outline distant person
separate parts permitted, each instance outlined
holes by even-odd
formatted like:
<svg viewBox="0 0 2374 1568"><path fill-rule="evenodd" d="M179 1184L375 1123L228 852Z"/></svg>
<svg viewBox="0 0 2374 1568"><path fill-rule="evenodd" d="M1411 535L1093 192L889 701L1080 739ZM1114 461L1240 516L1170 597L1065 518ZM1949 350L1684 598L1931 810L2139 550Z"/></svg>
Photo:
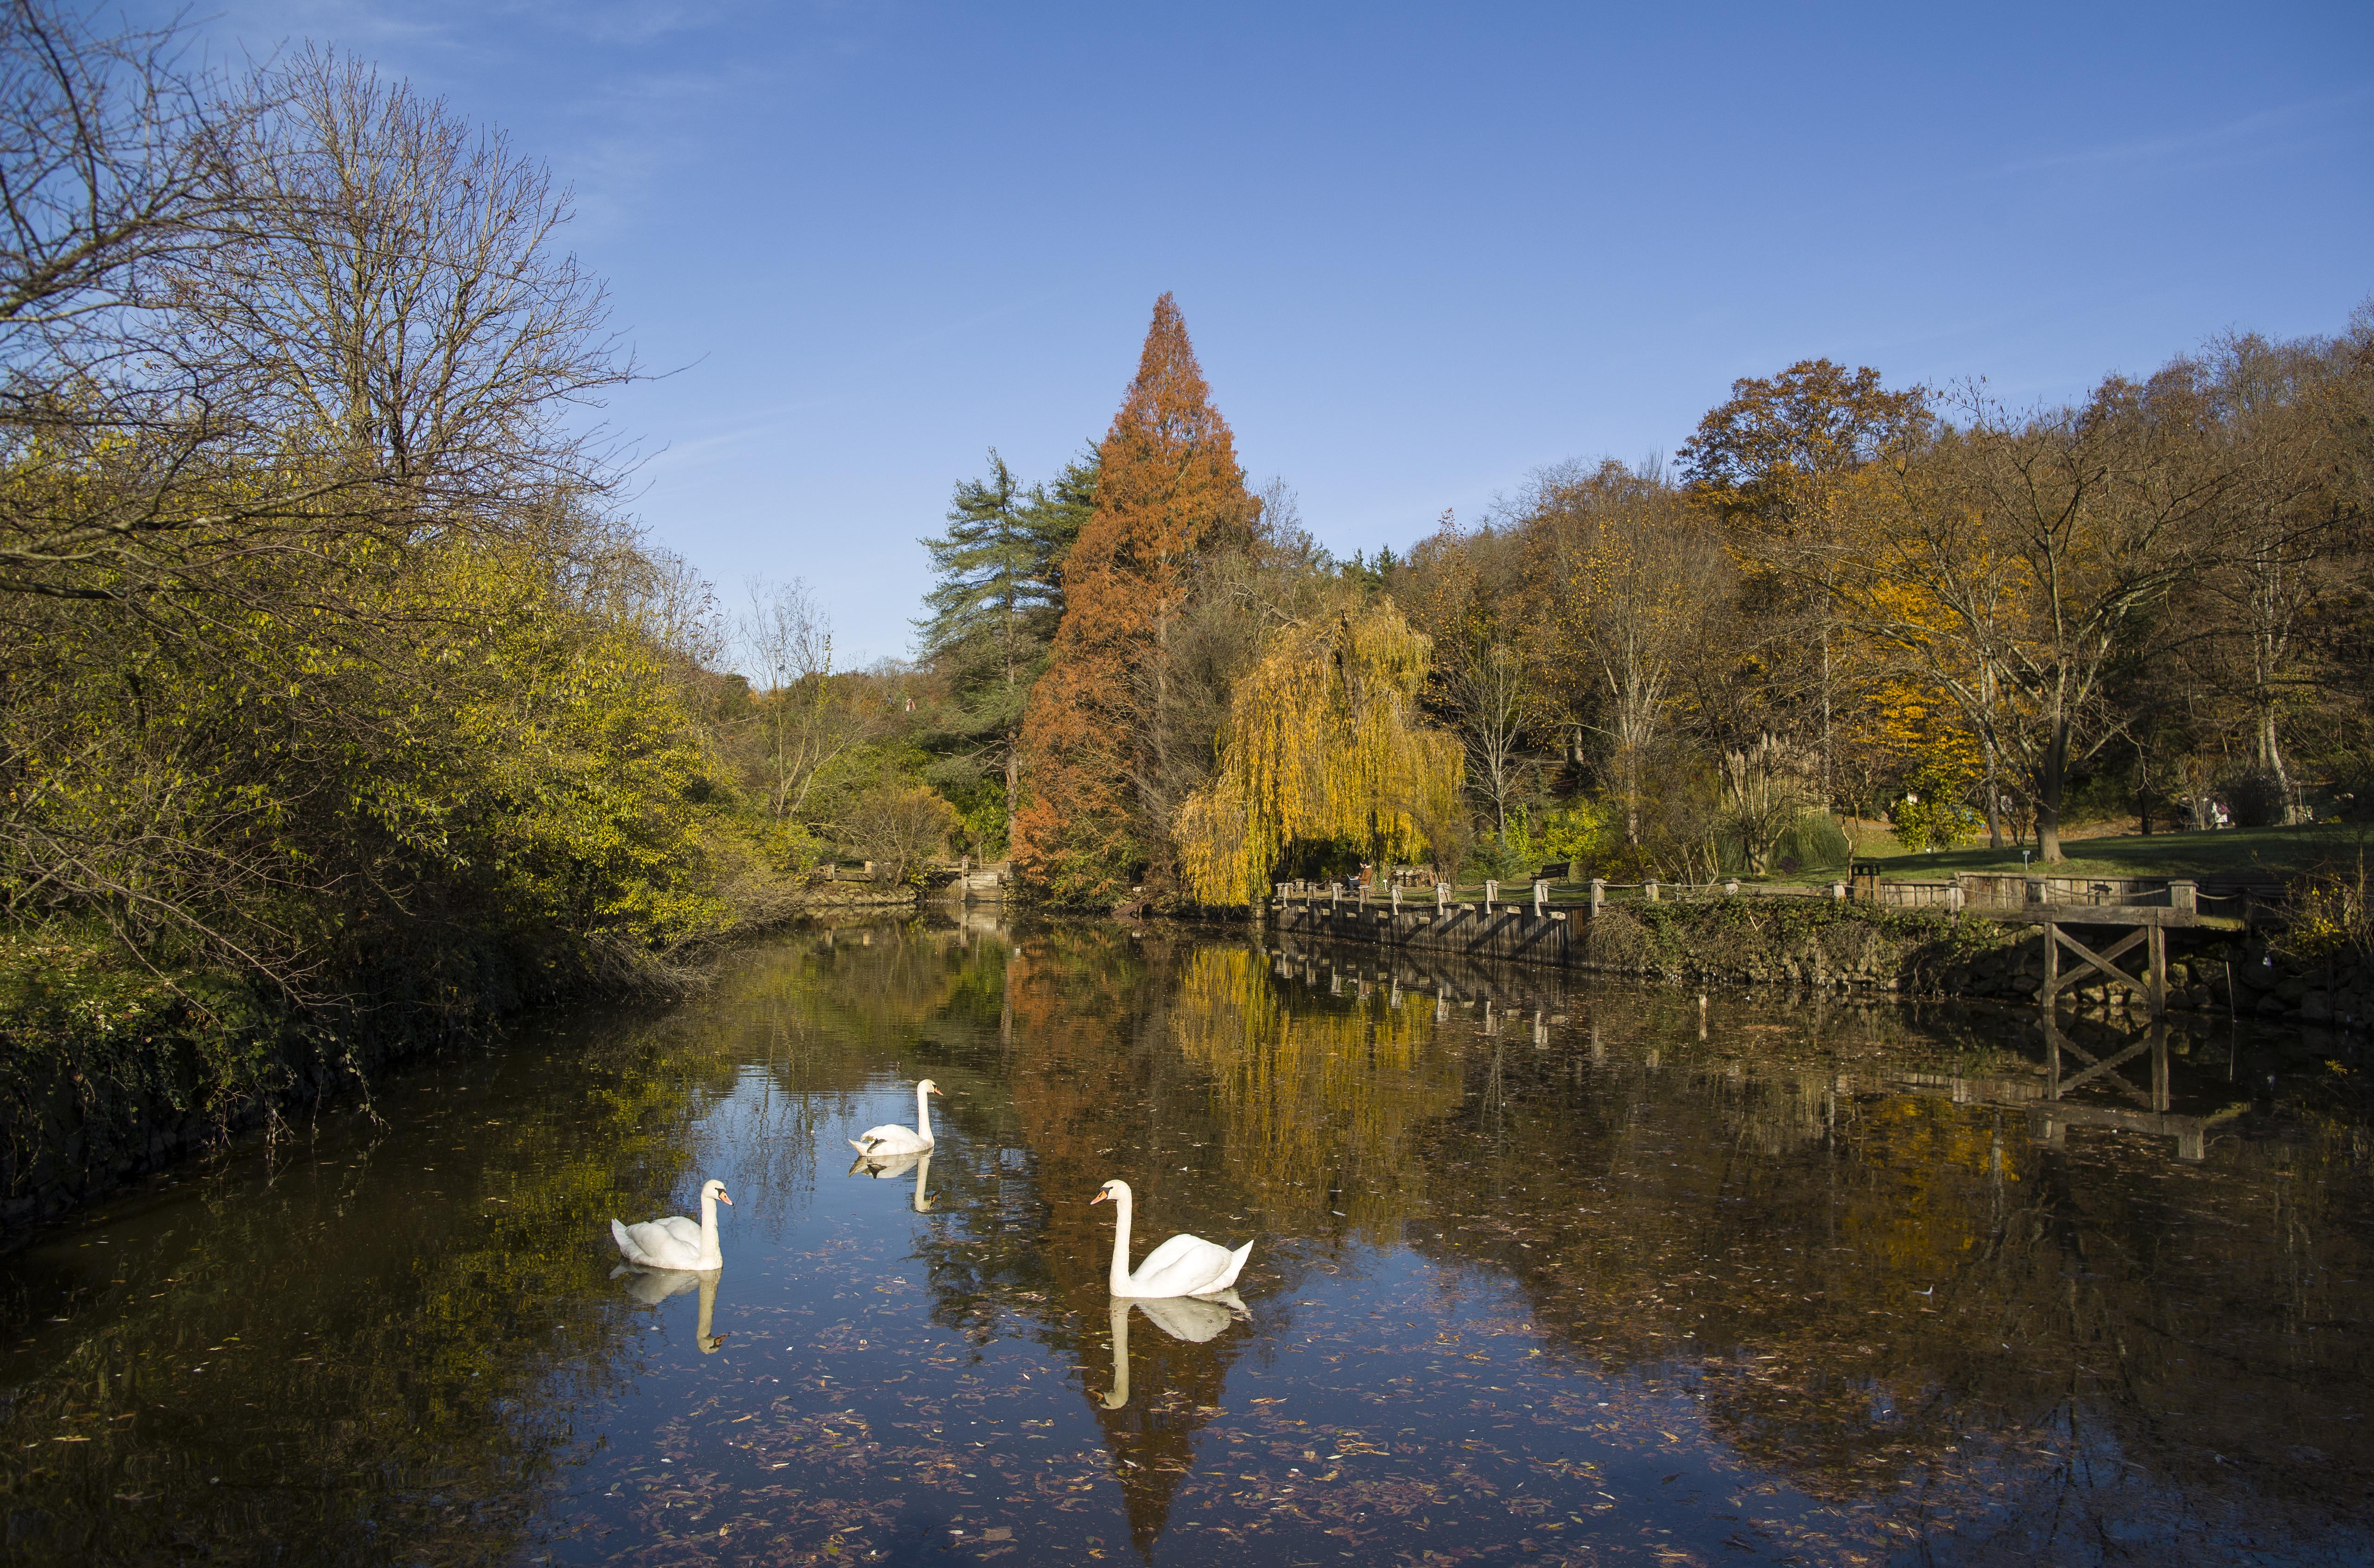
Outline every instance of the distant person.
<svg viewBox="0 0 2374 1568"><path fill-rule="evenodd" d="M2229 812L2225 803L2216 801L2213 806L2213 821L2215 829L2227 829L2232 825Z"/></svg>

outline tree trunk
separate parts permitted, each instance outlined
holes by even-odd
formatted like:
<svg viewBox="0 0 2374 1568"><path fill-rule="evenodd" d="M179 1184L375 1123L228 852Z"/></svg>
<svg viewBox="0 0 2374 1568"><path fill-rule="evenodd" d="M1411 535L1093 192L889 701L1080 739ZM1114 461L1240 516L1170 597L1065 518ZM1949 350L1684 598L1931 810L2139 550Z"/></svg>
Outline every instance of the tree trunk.
<svg viewBox="0 0 2374 1568"><path fill-rule="evenodd" d="M1011 854L1012 826L1018 809L1019 747L1018 732L1009 731L1006 737L1005 766L1005 820L1008 853Z"/></svg>
<svg viewBox="0 0 2374 1568"><path fill-rule="evenodd" d="M2069 737L2068 722L2065 717L2054 720L2051 734L2038 767L2037 830L2039 863L2055 864L2063 860L2059 831L2059 813L2064 789Z"/></svg>

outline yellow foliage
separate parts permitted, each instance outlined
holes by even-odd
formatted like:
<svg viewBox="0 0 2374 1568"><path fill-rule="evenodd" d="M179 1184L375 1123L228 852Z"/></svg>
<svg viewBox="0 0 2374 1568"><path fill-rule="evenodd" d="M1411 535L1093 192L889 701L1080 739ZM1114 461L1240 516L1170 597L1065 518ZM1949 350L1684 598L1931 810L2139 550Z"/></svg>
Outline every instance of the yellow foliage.
<svg viewBox="0 0 2374 1568"><path fill-rule="evenodd" d="M1389 597L1374 605L1298 624L1273 634L1258 665L1236 684L1216 777L1184 804L1175 831L1190 886L1199 900L1215 904L1245 904L1260 897L1285 846L1294 840L1348 840L1370 843L1387 857L1415 855L1423 842L1418 823L1450 816L1461 778L1463 755L1455 737L1419 724L1414 708L1427 675L1429 639L1412 629Z"/></svg>

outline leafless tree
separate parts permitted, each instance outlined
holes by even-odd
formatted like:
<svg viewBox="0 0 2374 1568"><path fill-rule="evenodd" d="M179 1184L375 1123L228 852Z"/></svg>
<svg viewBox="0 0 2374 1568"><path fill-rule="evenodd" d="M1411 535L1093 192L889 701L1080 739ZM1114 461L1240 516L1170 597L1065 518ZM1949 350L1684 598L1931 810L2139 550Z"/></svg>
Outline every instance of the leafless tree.
<svg viewBox="0 0 2374 1568"><path fill-rule="evenodd" d="M754 583L749 589L749 607L737 626L735 640L756 689L770 809L778 818L799 818L816 788L820 772L872 737L867 716L853 708L834 680L831 625L804 582L778 584Z"/></svg>

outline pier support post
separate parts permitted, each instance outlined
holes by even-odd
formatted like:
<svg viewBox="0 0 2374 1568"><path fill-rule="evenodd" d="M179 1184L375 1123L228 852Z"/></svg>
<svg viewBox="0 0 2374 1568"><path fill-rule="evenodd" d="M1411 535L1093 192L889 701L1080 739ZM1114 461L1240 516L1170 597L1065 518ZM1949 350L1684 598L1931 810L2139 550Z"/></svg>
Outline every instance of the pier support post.
<svg viewBox="0 0 2374 1568"><path fill-rule="evenodd" d="M2040 1004L2049 1014L2053 1008L2060 981L2059 936L2057 924L2047 920L2042 925L2045 947L2045 974L2039 996Z"/></svg>
<svg viewBox="0 0 2374 1568"><path fill-rule="evenodd" d="M1601 913L1604 902L1607 883L1604 878L1593 878L1590 884L1589 906L1592 918L1596 919Z"/></svg>
<svg viewBox="0 0 2374 1568"><path fill-rule="evenodd" d="M1548 886L1546 880L1537 879L1533 884L1534 914L1538 918L1545 914L1548 892Z"/></svg>
<svg viewBox="0 0 2374 1568"><path fill-rule="evenodd" d="M1483 903L1483 914L1489 915L1498 890L1498 880L1487 879L1484 884Z"/></svg>
<svg viewBox="0 0 2374 1568"><path fill-rule="evenodd" d="M2156 920L2147 929L2146 996L2151 1016L2156 1020L2163 1018L2167 1010L2168 986L2165 928Z"/></svg>

